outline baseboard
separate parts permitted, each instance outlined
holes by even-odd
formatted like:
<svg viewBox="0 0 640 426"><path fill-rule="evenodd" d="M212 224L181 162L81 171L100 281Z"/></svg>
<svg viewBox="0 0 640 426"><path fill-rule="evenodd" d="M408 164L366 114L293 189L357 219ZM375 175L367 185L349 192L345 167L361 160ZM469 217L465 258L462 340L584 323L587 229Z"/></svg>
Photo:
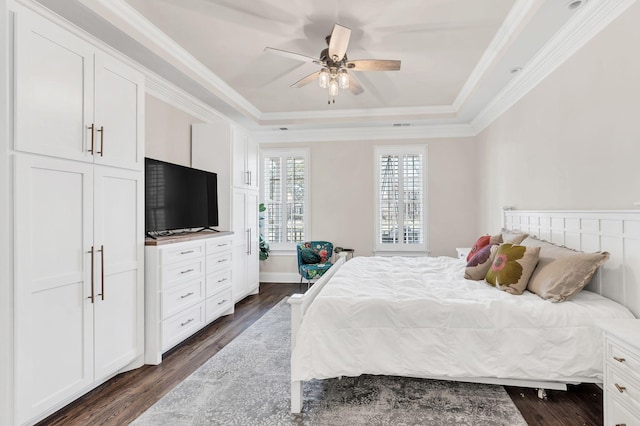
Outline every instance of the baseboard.
<svg viewBox="0 0 640 426"><path fill-rule="evenodd" d="M300 276L298 273L286 272L261 272L259 275L260 282L277 283L300 283Z"/></svg>

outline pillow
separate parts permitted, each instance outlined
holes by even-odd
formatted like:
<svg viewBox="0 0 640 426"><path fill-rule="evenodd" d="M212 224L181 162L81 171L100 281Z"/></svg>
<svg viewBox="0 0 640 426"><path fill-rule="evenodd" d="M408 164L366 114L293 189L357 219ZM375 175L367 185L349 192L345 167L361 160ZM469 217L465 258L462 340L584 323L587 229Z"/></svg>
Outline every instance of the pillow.
<svg viewBox="0 0 640 426"><path fill-rule="evenodd" d="M503 229L501 231L502 241L506 243L516 244L520 244L529 234L518 231Z"/></svg>
<svg viewBox="0 0 640 426"><path fill-rule="evenodd" d="M481 249L488 245L499 244L502 242L502 236L500 234L492 236L486 235L480 237L474 244L469 252L467 256L467 262L469 262L476 253Z"/></svg>
<svg viewBox="0 0 640 426"><path fill-rule="evenodd" d="M310 248L305 248L301 250L301 255L302 261L306 264L315 264L320 262L321 260L321 256L312 249Z"/></svg>
<svg viewBox="0 0 640 426"><path fill-rule="evenodd" d="M545 299L555 302L560 302L568 300L580 291L583 287L587 285L598 268L608 260L609 252L586 253L555 245L549 242L533 237L529 237L523 241L523 245L540 248L540 255L539 262L529 281L528 290Z"/></svg>
<svg viewBox="0 0 640 426"><path fill-rule="evenodd" d="M527 287L530 277L538 261L540 247L529 247L507 243L500 245L485 278L488 283L497 287L511 294L517 295L522 294Z"/></svg>
<svg viewBox="0 0 640 426"><path fill-rule="evenodd" d="M498 248L498 245L489 244L476 252L475 254L467 264L465 271L464 278L474 280L483 280L492 263Z"/></svg>

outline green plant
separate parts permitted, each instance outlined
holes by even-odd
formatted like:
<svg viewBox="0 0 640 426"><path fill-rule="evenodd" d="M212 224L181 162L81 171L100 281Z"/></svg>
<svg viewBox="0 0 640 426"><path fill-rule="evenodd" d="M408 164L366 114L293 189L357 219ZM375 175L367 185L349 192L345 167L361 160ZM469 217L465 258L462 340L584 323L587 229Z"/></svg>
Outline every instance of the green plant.
<svg viewBox="0 0 640 426"><path fill-rule="evenodd" d="M269 257L270 249L269 245L265 238L264 238L262 230L263 226L264 216L262 213L266 210L264 203L260 203L259 206L259 247L260 251L259 256L260 260L265 260Z"/></svg>

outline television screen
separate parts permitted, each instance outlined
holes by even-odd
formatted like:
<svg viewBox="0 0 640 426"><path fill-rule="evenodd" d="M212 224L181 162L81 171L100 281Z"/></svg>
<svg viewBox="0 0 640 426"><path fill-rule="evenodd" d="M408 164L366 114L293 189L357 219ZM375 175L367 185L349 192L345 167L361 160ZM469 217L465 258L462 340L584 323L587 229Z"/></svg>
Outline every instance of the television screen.
<svg viewBox="0 0 640 426"><path fill-rule="evenodd" d="M180 229L213 227L218 225L217 174L148 158L145 158L145 226L146 232L157 232Z"/></svg>

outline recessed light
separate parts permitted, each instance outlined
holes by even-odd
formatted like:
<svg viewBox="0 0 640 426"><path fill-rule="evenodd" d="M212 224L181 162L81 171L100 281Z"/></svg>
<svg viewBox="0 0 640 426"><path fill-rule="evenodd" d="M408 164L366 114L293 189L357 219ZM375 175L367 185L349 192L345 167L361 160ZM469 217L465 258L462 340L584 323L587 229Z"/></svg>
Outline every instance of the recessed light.
<svg viewBox="0 0 640 426"><path fill-rule="evenodd" d="M522 67L513 67L515 68L511 68L509 71L510 74L516 74L520 72L521 70L522 72Z"/></svg>
<svg viewBox="0 0 640 426"><path fill-rule="evenodd" d="M586 4L588 0L572 0L567 4L567 8L570 10L574 10L579 8L585 4Z"/></svg>

